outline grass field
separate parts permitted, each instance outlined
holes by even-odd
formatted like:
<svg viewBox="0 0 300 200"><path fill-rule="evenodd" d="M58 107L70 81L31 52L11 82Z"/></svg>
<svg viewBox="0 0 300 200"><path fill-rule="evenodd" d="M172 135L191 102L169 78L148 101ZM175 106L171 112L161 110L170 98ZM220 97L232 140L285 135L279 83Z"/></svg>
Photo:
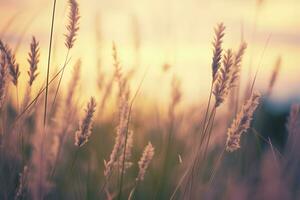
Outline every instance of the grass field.
<svg viewBox="0 0 300 200"><path fill-rule="evenodd" d="M285 2L261 0L241 1L189 1L185 3L173 1L151 2L134 0L105 2L74 0L51 0L47 1L23 0L0 1L0 114L0 199L6 200L15 199L118 199L171 199L213 199L244 200L248 199L287 200L300 199L300 152L297 144L300 140L299 49L298 10L300 3L290 0Z"/></svg>

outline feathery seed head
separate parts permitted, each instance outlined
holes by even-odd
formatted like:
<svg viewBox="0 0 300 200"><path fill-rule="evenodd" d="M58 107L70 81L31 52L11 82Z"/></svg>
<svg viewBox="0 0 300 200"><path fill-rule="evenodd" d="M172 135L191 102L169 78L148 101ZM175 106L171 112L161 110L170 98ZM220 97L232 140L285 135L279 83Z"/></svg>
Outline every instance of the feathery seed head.
<svg viewBox="0 0 300 200"><path fill-rule="evenodd" d="M129 133L126 144L125 155L125 160L124 157L124 149L125 145L123 145L123 147L121 151L120 152L119 159L114 163L115 167L118 167L120 172L122 172L122 166L124 162L124 172L132 166L133 164L130 160L132 154L133 142L133 131L129 131Z"/></svg>
<svg viewBox="0 0 300 200"><path fill-rule="evenodd" d="M239 78L240 74L241 67L243 56L247 47L247 43L243 42L242 42L237 53L235 54L234 58L232 74L230 80L229 87L231 88L236 86L236 83Z"/></svg>
<svg viewBox="0 0 300 200"><path fill-rule="evenodd" d="M241 135L247 131L249 129L251 121L252 121L254 112L259 104L260 94L256 92L254 92L251 96L249 100L245 102L245 103L242 107L241 111L238 113L231 126L228 130L227 133L226 149L228 152L232 152L240 148L240 139Z"/></svg>
<svg viewBox="0 0 300 200"><path fill-rule="evenodd" d="M182 96L181 89L180 91L181 84L180 80L176 77L174 76L172 80L171 87L172 85L172 101L174 105L178 104L180 101Z"/></svg>
<svg viewBox="0 0 300 200"><path fill-rule="evenodd" d="M217 107L221 105L221 103L223 103L227 95L230 88L229 85L232 74L233 66L233 54L231 50L227 50L226 54L224 56L223 60L223 64L221 68L220 68L215 82L214 83L213 93L215 96L216 101L215 103L215 107Z"/></svg>
<svg viewBox="0 0 300 200"><path fill-rule="evenodd" d="M81 123L78 131L76 131L75 136L75 145L79 147L83 146L86 142L87 143L89 138L91 134L92 124L92 119L95 111L96 105L95 100L92 96L87 106L86 110L86 114Z"/></svg>
<svg viewBox="0 0 300 200"><path fill-rule="evenodd" d="M0 110L4 102L6 89L7 70L7 67L5 54L0 52Z"/></svg>
<svg viewBox="0 0 300 200"><path fill-rule="evenodd" d="M38 75L37 70L37 66L39 62L39 55L40 57L39 48L39 42L36 41L35 37L32 37L32 41L30 47L30 51L28 55L30 57L27 59L30 66L30 68L28 72L29 78L29 85L32 86L33 82L36 78Z"/></svg>
<svg viewBox="0 0 300 200"><path fill-rule="evenodd" d="M119 59L118 52L117 48L114 42L113 43L113 48L112 46L113 56L113 63L115 70L115 76L117 80L119 83L119 85L122 80L122 75L120 63Z"/></svg>
<svg viewBox="0 0 300 200"><path fill-rule="evenodd" d="M125 141L126 133L128 129L129 115L129 104L128 100L129 96L125 94L123 94L120 99L119 104L119 123L117 128L117 132L113 149L110 155L110 158L108 162L104 161L105 168L104 171L104 175L107 179L110 176L113 170L114 165L117 161L120 156L125 145Z"/></svg>
<svg viewBox="0 0 300 200"><path fill-rule="evenodd" d="M246 42L242 42L240 45L239 49L235 56L234 63L234 65L240 67L241 65L242 59L246 49L247 49L247 44Z"/></svg>
<svg viewBox="0 0 300 200"><path fill-rule="evenodd" d="M7 64L8 66L10 76L11 74L12 81L15 86L17 86L18 82L18 79L20 75L19 66L16 62L15 57L14 53L13 55L11 49L0 40L0 51L5 54Z"/></svg>
<svg viewBox="0 0 300 200"><path fill-rule="evenodd" d="M144 177L148 167L154 155L154 148L150 142L149 142L147 146L145 148L141 158L140 159L138 163L139 167L139 171L138 175L136 179L137 181L141 181L144 180Z"/></svg>
<svg viewBox="0 0 300 200"><path fill-rule="evenodd" d="M213 82L216 80L217 76L218 69L220 68L221 64L222 50L223 52L222 45L223 41L222 41L225 34L224 32L225 30L225 25L224 27L223 23L219 23L214 30L215 34L213 43L213 51L212 68L212 80Z"/></svg>
<svg viewBox="0 0 300 200"><path fill-rule="evenodd" d="M175 76L174 75L171 84L171 102L169 106L168 113L170 121L171 122L174 117L175 111L181 100L182 95L181 86L181 81Z"/></svg>
<svg viewBox="0 0 300 200"><path fill-rule="evenodd" d="M114 77L116 80L118 84L119 90L119 98L121 99L123 95L128 96L129 96L130 92L128 82L128 76L123 76L122 71L121 65L120 62L118 53L117 48L114 42L113 43L113 48L112 46L113 55L113 59L114 73Z"/></svg>
<svg viewBox="0 0 300 200"><path fill-rule="evenodd" d="M282 60L280 56L277 59L275 64L274 67L271 78L269 84L268 90L268 94L270 95L273 89L275 83L277 79L279 71L281 66Z"/></svg>
<svg viewBox="0 0 300 200"><path fill-rule="evenodd" d="M71 49L74 45L76 38L77 33L79 29L79 18L80 20L79 7L78 2L75 0L69 0L70 11L68 16L69 20L68 24L66 27L68 32L65 35L66 39L65 44L68 49Z"/></svg>

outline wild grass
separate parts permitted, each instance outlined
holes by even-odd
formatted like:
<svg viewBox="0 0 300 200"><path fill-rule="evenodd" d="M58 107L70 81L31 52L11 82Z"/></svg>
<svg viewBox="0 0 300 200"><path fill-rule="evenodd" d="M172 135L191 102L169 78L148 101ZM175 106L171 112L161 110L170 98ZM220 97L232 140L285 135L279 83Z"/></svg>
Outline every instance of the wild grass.
<svg viewBox="0 0 300 200"><path fill-rule="evenodd" d="M133 18L134 47L137 55L133 68L128 70L124 68L117 41L112 43L111 77L102 67L100 52L101 45L96 43L96 59L98 68L98 93L89 99L82 97L79 88L85 82L81 80L81 69L85 68L81 60L70 56L71 49L76 48L75 43L79 33L80 6L76 0L68 0L69 10L65 39L66 55L59 70L51 76L52 68L52 47L56 16L56 0L54 0L51 20L47 67L41 66L41 54L47 52L40 45L38 38L32 37L28 54L26 85L19 84L19 78L23 76L20 71L16 56L4 39L0 38L0 199L131 199L300 199L299 173L300 159L298 144L300 129L300 104L294 103L289 112L278 116L272 116L272 111L268 110L268 100L280 75L281 57L277 60L265 93L257 89L255 84L259 69L253 79L245 80L252 85L242 92L241 81L247 44L243 39L237 49L224 47L225 26L222 22L215 26L212 45L211 75L211 82L206 103L197 106L183 105L185 96L179 74L173 73L169 63L162 66L164 75L171 75L171 81L163 79L170 87L168 105L165 110L143 112L145 111L135 103L143 100L142 86L148 71L144 74L139 85L134 85L134 79L139 79L141 38L137 19ZM65 69L69 66L73 66L73 70L65 90L58 92L64 80ZM46 70L46 80L38 81L41 70ZM101 30L96 29L97 43L101 43ZM26 90L19 103L19 86ZM80 100L85 100L85 109L80 104ZM112 115L105 116L104 108ZM32 90L33 85L40 88L36 91ZM107 108L108 103L113 106L112 110ZM257 6L261 6L263 1L259 1ZM228 112L224 112L225 107L229 108ZM12 103L15 98L18 104ZM11 90L16 89L16 94Z"/></svg>

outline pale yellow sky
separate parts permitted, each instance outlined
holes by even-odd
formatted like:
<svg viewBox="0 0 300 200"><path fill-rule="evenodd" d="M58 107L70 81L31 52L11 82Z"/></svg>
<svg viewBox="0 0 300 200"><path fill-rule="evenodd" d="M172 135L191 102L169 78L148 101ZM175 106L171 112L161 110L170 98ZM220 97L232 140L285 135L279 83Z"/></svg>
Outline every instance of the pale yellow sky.
<svg viewBox="0 0 300 200"><path fill-rule="evenodd" d="M196 102L208 93L211 73L210 67L212 52L211 42L213 35L213 28L217 22L223 22L227 25L224 47L236 49L241 39L241 29L245 40L249 44L243 67L243 80L249 77L248 68L252 58L253 72L261 63L261 67L256 85L263 91L266 87L274 64L278 55L282 55L283 63L278 81L275 86L274 99L283 100L299 93L300 79L300 61L299 57L300 43L300 0L265 0L258 12L255 0L161 0L79 0L81 16L79 36L72 54L72 64L80 57L83 62L83 77L82 86L85 96L94 95L96 88L96 65L95 52L96 48L95 31L97 27L101 30L102 44L101 42L103 67L108 71L112 69L111 46L113 40L119 48L122 65L129 70L134 64L136 55L134 49L134 27L138 29L138 34L140 38L140 71L135 78L134 85L139 81L145 69L150 68L144 84L143 94L153 99L165 100L169 95L168 90L172 73L177 74L182 81L185 102ZM46 71L46 61L52 0L0 0L0 23L1 37L15 48L17 43L21 42L17 57L21 65L21 73L25 78L28 65L25 61L31 36L35 35L40 41L41 47L40 81L42 82ZM63 44L66 19L66 0L58 0L55 30L55 57L54 64L58 65L63 63L66 50ZM171 73L167 76L161 75L161 67L166 61L172 65ZM65 83L67 82L71 68L66 71ZM270 40L262 57L264 47L269 36ZM11 20L11 26L4 30L5 25ZM255 16L257 16L257 22L256 31L254 31ZM133 26L134 19L138 27ZM98 23L94 22L98 15ZM24 34L23 40L18 39Z"/></svg>

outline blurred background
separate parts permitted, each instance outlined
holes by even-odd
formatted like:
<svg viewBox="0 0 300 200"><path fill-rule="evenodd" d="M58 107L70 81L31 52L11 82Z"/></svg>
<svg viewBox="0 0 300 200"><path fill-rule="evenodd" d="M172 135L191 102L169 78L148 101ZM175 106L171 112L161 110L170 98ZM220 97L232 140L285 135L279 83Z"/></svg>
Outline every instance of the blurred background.
<svg viewBox="0 0 300 200"><path fill-rule="evenodd" d="M184 1L168 0L163 1L155 0L151 1L141 0L114 0L110 1L94 0L87 1L79 1L81 15L79 36L75 47L71 54L73 58L80 58L83 62L83 79L81 85L84 96L95 95L98 63L97 59L101 59L101 67L108 73L112 71L112 42L114 41L118 48L122 65L126 69L139 66L139 75L132 80L138 82L146 68L150 68L143 86L143 91L150 101L157 98L163 103L167 100L168 81L162 80L161 73L164 65L170 66L170 70L181 79L184 93L184 104L194 103L207 96L211 75L211 61L212 49L211 45L213 29L216 23L223 22L227 26L224 48L237 49L242 38L248 43L248 47L242 69L242 76L244 81L253 75L258 67L260 67L257 83L258 89L265 90L278 56L282 57L282 64L279 77L272 98L279 103L295 97L299 84L298 84L300 69L299 65L300 21L300 2L296 0L257 0L212 0L208 1L196 0L188 0ZM34 34L41 43L41 59L39 80L43 82L46 71L46 61L48 42L52 1L40 0L0 0L1 6L0 19L1 37L17 49L17 57L21 65L21 72L26 72L27 68L26 58L31 37ZM54 40L55 46L52 70L62 64L66 51L64 47L64 38L67 10L67 1L58 1Z"/></svg>

